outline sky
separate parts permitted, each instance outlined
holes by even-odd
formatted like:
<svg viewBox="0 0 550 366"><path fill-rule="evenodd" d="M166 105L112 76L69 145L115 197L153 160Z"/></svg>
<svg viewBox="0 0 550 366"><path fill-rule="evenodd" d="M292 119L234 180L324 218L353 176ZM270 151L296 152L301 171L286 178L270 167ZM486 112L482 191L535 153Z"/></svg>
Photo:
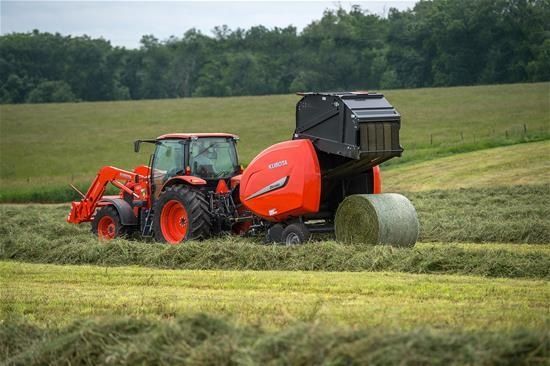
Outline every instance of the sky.
<svg viewBox="0 0 550 366"><path fill-rule="evenodd" d="M236 1L211 2L207 1L91 1L10 1L0 0L0 34L16 32L29 32L35 29L46 32L77 36L85 34L94 38L104 37L114 45L129 48L137 48L142 35L151 34L162 41L172 36L181 37L188 29L195 28L208 35L212 35L212 30L215 26L226 25L231 29L242 28L246 29L256 25L263 25L269 28L293 25L300 31L314 20L321 19L324 9L335 9L340 6L348 10L356 4L371 13L385 16L391 7L403 10L414 7L415 1L388 0L372 1L259 1L252 2Z"/></svg>

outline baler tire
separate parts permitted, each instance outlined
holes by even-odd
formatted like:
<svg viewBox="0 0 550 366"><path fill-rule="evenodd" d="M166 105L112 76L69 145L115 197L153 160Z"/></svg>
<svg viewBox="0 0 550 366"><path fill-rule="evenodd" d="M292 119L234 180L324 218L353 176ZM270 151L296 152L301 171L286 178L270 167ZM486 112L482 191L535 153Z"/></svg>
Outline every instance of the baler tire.
<svg viewBox="0 0 550 366"><path fill-rule="evenodd" d="M114 206L111 205L103 207L97 211L92 222L91 229L92 233L98 236L99 239L106 240L112 240L112 239L126 236L127 232L126 227L122 223L118 212Z"/></svg>
<svg viewBox="0 0 550 366"><path fill-rule="evenodd" d="M289 225L283 230L281 240L282 243L288 245L297 245L302 244L308 241L311 236L309 231L306 226L302 223L294 223Z"/></svg>
<svg viewBox="0 0 550 366"><path fill-rule="evenodd" d="M276 243L282 243L282 235L285 228L281 223L277 223L277 224L272 225L267 231L265 239L265 243L267 244Z"/></svg>
<svg viewBox="0 0 550 366"><path fill-rule="evenodd" d="M204 195L195 189L184 185L174 185L167 188L160 195L154 204L153 227L154 236L157 241L172 244L178 244L184 241L191 240L198 240L210 238L211 233L211 218L209 212L209 205ZM176 229L175 233L173 229L169 232L167 225L170 225L170 212L162 213L165 208L172 211L182 219L181 227L186 225L186 229Z"/></svg>

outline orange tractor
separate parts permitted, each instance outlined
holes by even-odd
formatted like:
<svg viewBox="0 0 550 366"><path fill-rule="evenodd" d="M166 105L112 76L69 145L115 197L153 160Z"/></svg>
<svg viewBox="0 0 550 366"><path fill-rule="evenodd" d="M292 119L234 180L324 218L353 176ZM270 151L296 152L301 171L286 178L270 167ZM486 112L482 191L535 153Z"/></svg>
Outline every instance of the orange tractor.
<svg viewBox="0 0 550 366"><path fill-rule="evenodd" d="M269 242L296 244L307 241L312 233L333 231L335 215L339 205L346 197L356 194L376 194L381 192L380 163L401 154L403 150L399 143L400 115L381 94L364 92L344 92L340 93L302 93L296 108L296 128L291 140L273 145L256 156L244 171L239 164L236 147L237 135L222 133L177 133L163 135L153 140L136 140L133 149L138 152L142 143L153 143L155 147L148 166L140 166L130 171L108 166L101 169L82 200L73 203L67 221L73 223L92 222L92 231L105 240L137 232L144 237L153 237L158 241L175 244L192 239L203 239L225 232L240 234L263 234ZM104 195L108 182L121 189L117 196Z"/></svg>

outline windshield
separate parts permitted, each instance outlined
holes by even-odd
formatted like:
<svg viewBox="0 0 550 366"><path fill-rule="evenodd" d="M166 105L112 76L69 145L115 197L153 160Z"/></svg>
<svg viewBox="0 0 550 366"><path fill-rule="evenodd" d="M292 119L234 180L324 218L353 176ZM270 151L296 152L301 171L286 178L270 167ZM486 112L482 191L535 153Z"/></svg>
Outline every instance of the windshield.
<svg viewBox="0 0 550 366"><path fill-rule="evenodd" d="M189 164L191 169L191 174L205 179L224 178L231 177L238 168L238 163L234 140L223 137L210 137L206 138L200 138L191 141L190 148Z"/></svg>
<svg viewBox="0 0 550 366"><path fill-rule="evenodd" d="M184 173L184 145L182 140L162 140L157 143L155 154L153 161L152 177L154 186L160 187L169 179L174 176Z"/></svg>

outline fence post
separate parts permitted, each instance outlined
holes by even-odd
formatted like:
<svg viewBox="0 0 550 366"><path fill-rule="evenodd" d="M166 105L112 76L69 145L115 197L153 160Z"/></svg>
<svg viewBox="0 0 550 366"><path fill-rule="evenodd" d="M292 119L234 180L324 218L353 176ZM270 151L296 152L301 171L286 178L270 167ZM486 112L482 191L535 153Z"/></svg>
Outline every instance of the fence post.
<svg viewBox="0 0 550 366"><path fill-rule="evenodd" d="M430 134L430 145L434 144L433 143L433 136L434 135Z"/></svg>
<svg viewBox="0 0 550 366"><path fill-rule="evenodd" d="M525 123L523 125L524 130L524 134L527 134L527 127Z"/></svg>

